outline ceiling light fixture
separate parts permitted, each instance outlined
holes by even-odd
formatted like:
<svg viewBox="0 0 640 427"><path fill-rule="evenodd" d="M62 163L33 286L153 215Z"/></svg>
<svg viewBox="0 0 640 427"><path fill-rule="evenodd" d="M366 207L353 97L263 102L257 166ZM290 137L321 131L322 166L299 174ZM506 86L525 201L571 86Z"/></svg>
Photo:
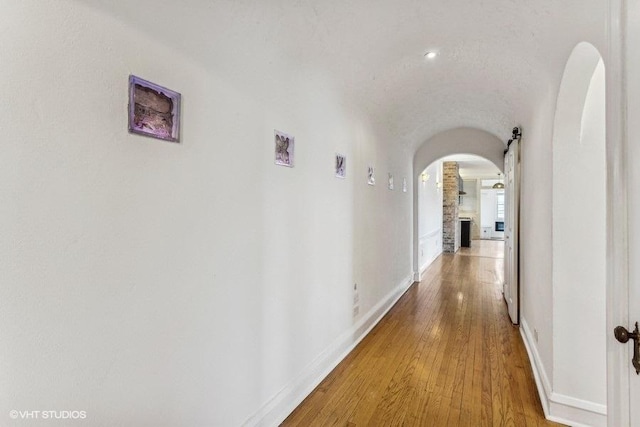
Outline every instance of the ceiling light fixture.
<svg viewBox="0 0 640 427"><path fill-rule="evenodd" d="M505 187L504 183L502 182L497 182L491 187L494 189L504 189ZM499 172L498 177L499 175L499 179L501 179L501 175Z"/></svg>
<svg viewBox="0 0 640 427"><path fill-rule="evenodd" d="M432 59L436 57L437 55L437 53L433 51L429 51L423 56L428 59Z"/></svg>

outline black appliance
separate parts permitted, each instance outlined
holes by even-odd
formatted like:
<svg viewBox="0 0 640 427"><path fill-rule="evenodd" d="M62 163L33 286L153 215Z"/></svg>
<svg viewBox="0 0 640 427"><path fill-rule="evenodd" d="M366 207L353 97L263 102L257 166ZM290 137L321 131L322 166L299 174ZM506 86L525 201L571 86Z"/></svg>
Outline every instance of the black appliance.
<svg viewBox="0 0 640 427"><path fill-rule="evenodd" d="M469 219L461 219L461 247L470 247L471 245L471 220Z"/></svg>

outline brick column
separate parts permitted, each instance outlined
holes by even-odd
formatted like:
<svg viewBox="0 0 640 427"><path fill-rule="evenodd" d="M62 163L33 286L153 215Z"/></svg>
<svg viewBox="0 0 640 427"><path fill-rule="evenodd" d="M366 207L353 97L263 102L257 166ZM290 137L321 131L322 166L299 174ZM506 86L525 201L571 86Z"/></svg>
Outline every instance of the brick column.
<svg viewBox="0 0 640 427"><path fill-rule="evenodd" d="M460 233L458 214L459 188L458 183L459 167L457 162L443 162L443 251L447 253L454 253L459 249Z"/></svg>

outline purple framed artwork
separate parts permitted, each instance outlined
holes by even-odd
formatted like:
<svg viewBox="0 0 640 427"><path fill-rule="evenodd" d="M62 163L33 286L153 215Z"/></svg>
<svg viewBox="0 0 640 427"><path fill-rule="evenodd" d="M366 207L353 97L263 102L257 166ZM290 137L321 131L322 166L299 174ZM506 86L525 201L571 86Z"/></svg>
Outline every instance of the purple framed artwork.
<svg viewBox="0 0 640 427"><path fill-rule="evenodd" d="M180 113L181 94L135 76L130 75L129 80L129 132L173 142L179 142Z"/></svg>
<svg viewBox="0 0 640 427"><path fill-rule="evenodd" d="M368 179L367 181L368 185L374 186L375 184L375 175L374 168L373 166L369 166L368 169Z"/></svg>
<svg viewBox="0 0 640 427"><path fill-rule="evenodd" d="M346 176L346 158L345 156L340 154L336 154L335 173L336 178L340 178L344 179Z"/></svg>
<svg viewBox="0 0 640 427"><path fill-rule="evenodd" d="M294 158L295 138L291 135L280 131L274 130L275 142L275 164L283 166L292 167L294 166Z"/></svg>

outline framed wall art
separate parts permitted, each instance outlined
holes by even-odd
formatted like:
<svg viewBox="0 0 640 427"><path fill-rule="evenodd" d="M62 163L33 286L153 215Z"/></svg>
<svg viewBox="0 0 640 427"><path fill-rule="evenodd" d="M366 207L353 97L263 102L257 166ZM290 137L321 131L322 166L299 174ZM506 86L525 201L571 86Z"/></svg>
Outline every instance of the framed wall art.
<svg viewBox="0 0 640 427"><path fill-rule="evenodd" d="M346 160L345 156L340 154L336 154L335 161L335 177L344 179L346 176Z"/></svg>
<svg viewBox="0 0 640 427"><path fill-rule="evenodd" d="M373 166L369 166L368 169L368 179L367 181L368 185L375 185L375 173L374 168Z"/></svg>
<svg viewBox="0 0 640 427"><path fill-rule="evenodd" d="M295 138L291 135L276 130L274 131L275 149L275 164L283 166L292 167L294 166L294 158Z"/></svg>
<svg viewBox="0 0 640 427"><path fill-rule="evenodd" d="M129 132L172 142L179 142L180 120L180 108L181 94L135 76L129 75L129 113L128 122Z"/></svg>

